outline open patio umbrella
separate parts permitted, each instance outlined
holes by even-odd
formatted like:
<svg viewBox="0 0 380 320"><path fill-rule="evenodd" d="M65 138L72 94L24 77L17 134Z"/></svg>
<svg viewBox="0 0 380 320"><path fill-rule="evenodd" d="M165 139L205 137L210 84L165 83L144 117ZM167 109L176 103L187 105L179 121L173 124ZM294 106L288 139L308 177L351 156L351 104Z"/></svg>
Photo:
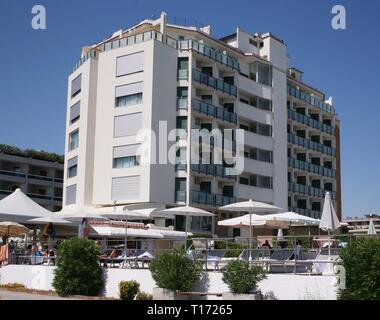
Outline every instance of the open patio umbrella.
<svg viewBox="0 0 380 320"><path fill-rule="evenodd" d="M270 214L265 216L266 219L271 219L279 221L284 221L288 222L292 225L304 225L308 226L319 225L320 221L319 219L315 219L307 216L301 215L291 211L287 212Z"/></svg>
<svg viewBox="0 0 380 320"><path fill-rule="evenodd" d="M251 251L252 225L252 214L255 213L269 213L281 211L282 209L273 205L268 204L264 202L260 202L254 201L250 200L242 202L239 202L220 207L221 210L232 211L242 211L249 212L249 226L250 230L249 231L250 235L249 240L249 260L250 262L252 260Z"/></svg>
<svg viewBox="0 0 380 320"><path fill-rule="evenodd" d="M161 210L160 212L162 213L166 213L169 215L180 215L185 216L185 236L186 240L185 245L185 250L186 248L188 232L187 220L189 216L199 216L212 217L216 215L214 214L209 212L201 209L189 206L179 206L181 207L176 207L168 209Z"/></svg>
<svg viewBox="0 0 380 320"><path fill-rule="evenodd" d="M335 211L331 198L330 193L326 192L325 196L323 209L320 223L319 228L323 230L328 232L328 255L330 261L331 250L330 233L340 228L340 223Z"/></svg>
<svg viewBox="0 0 380 320"><path fill-rule="evenodd" d="M17 236L30 232L30 230L26 227L18 223L14 222L0 222L0 236L8 237Z"/></svg>
<svg viewBox="0 0 380 320"><path fill-rule="evenodd" d="M75 222L79 222L78 231L78 237L86 237L85 230L88 230L88 219L95 220L109 220L109 219L93 212L94 208L86 206L69 205L63 208L60 212L59 216L64 219Z"/></svg>
<svg viewBox="0 0 380 320"><path fill-rule="evenodd" d="M373 220L370 220L369 227L367 233L369 235L375 235L377 234L374 223L373 224Z"/></svg>

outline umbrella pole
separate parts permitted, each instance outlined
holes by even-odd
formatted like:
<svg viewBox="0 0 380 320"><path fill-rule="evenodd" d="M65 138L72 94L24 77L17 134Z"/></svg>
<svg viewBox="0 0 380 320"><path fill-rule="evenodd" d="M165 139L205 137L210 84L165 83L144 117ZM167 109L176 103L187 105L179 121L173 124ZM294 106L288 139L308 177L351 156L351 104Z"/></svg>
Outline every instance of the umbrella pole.
<svg viewBox="0 0 380 320"><path fill-rule="evenodd" d="M249 232L250 232L249 237L249 261L252 261L252 255L251 251L252 247L251 243L252 231L252 210L253 212L252 208L250 211L250 215Z"/></svg>
<svg viewBox="0 0 380 320"><path fill-rule="evenodd" d="M125 243L124 241L125 247L125 257L127 257L127 245L128 231L127 233L128 227L128 222L126 218L126 222L125 235Z"/></svg>
<svg viewBox="0 0 380 320"><path fill-rule="evenodd" d="M188 224L187 218L188 218L186 214L185 221L185 252L187 249L187 241L188 233L187 222Z"/></svg>

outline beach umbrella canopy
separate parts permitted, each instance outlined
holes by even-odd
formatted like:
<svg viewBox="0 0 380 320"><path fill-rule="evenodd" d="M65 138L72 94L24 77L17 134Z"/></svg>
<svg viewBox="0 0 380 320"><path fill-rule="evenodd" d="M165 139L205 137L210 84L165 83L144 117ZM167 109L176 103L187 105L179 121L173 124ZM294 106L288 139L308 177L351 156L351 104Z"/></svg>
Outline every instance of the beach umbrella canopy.
<svg viewBox="0 0 380 320"><path fill-rule="evenodd" d="M28 220L32 218L45 217L50 215L52 212L44 208L35 202L26 195L18 188L11 194L1 200L0 201L0 220L7 221L11 221L24 223Z"/></svg>
<svg viewBox="0 0 380 320"><path fill-rule="evenodd" d="M201 209L189 206L178 206L180 207L176 207L168 209L161 210L161 213L165 213L183 216L185 216L185 237L187 241L188 232L187 221L187 220L189 216L193 216L210 217L215 216L215 214L209 212ZM185 244L185 250L186 248L186 242Z"/></svg>
<svg viewBox="0 0 380 320"><path fill-rule="evenodd" d="M17 236L31 232L30 231L30 230L24 226L18 223L14 222L0 222L0 236L4 236L8 237L13 236Z"/></svg>
<svg viewBox="0 0 380 320"><path fill-rule="evenodd" d="M108 218L104 217L100 214L94 213L94 208L86 206L68 205L63 208L59 213L60 217L66 220L75 221L82 221L83 219L100 220L109 220Z"/></svg>
<svg viewBox="0 0 380 320"><path fill-rule="evenodd" d="M220 221L218 221L218 226L237 227L244 227L252 225L252 226L261 227L259 226L265 227L282 228L286 228L289 226L289 222L285 221L276 220L266 218L270 215L245 214L245 215Z"/></svg>
<svg viewBox="0 0 380 320"><path fill-rule="evenodd" d="M319 225L320 221L319 219L315 219L307 216L301 215L297 213L291 211L289 212L277 213L264 216L267 219L271 219L279 221L286 221L290 223L292 225L307 225L311 226L314 225Z"/></svg>
<svg viewBox="0 0 380 320"><path fill-rule="evenodd" d="M161 211L165 209L159 208L145 208L143 209L136 209L132 210L141 214L147 219L150 219L158 217L159 218L175 219L175 215L171 213Z"/></svg>
<svg viewBox="0 0 380 320"><path fill-rule="evenodd" d="M121 220L141 220L147 218L142 214L140 213L135 211L129 210L126 208L119 208L115 209L111 207L107 207L105 208L96 208L94 211L95 213L100 215L106 218Z"/></svg>
<svg viewBox="0 0 380 320"><path fill-rule="evenodd" d="M220 207L221 210L234 211L245 211L249 212L249 229L250 227L249 234L249 260L252 260L251 253L252 252L251 248L252 226L253 226L252 221L252 214L255 213L271 213L281 211L282 209L273 205L263 202L254 201L250 199L247 201L239 202Z"/></svg>
<svg viewBox="0 0 380 320"><path fill-rule="evenodd" d="M370 235L375 235L377 234L374 223L373 224L373 220L370 220L369 226L367 234Z"/></svg>
<svg viewBox="0 0 380 320"><path fill-rule="evenodd" d="M27 221L31 223L44 224L50 224L48 223L57 224L71 224L72 222L65 220L61 218L56 214L52 214L46 217L36 218L34 218Z"/></svg>

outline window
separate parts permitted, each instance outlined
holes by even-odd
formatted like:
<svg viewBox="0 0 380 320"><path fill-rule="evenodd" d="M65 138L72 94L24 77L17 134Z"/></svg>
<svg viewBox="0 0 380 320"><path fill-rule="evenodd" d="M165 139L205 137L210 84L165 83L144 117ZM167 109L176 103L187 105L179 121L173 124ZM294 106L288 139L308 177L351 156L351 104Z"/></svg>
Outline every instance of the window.
<svg viewBox="0 0 380 320"><path fill-rule="evenodd" d="M188 70L188 58L186 57L182 57L178 58L178 70Z"/></svg>
<svg viewBox="0 0 380 320"><path fill-rule="evenodd" d="M176 164L186 164L187 162L187 148L185 147L179 147L176 152Z"/></svg>
<svg viewBox="0 0 380 320"><path fill-rule="evenodd" d="M257 108L264 110L271 111L272 111L272 101L268 99L257 97Z"/></svg>
<svg viewBox="0 0 380 320"><path fill-rule="evenodd" d="M212 229L212 217L198 217L194 216L193 218L192 216L191 228L192 230L207 231L211 231Z"/></svg>
<svg viewBox="0 0 380 320"><path fill-rule="evenodd" d="M258 187L263 188L271 189L272 187L272 179L271 177L263 176L258 176Z"/></svg>
<svg viewBox="0 0 380 320"><path fill-rule="evenodd" d="M179 98L183 98L188 97L188 87L178 87L177 90L177 97Z"/></svg>
<svg viewBox="0 0 380 320"><path fill-rule="evenodd" d="M257 123L257 134L265 136L272 136L272 129L271 125L264 124L260 123Z"/></svg>
<svg viewBox="0 0 380 320"><path fill-rule="evenodd" d="M272 161L272 151L269 151L261 149L257 149L257 153L258 157L257 159L258 161L269 162L271 163Z"/></svg>
<svg viewBox="0 0 380 320"><path fill-rule="evenodd" d="M66 187L66 205L74 204L76 203L76 199L77 185L75 185L77 184Z"/></svg>
<svg viewBox="0 0 380 320"><path fill-rule="evenodd" d="M131 54L123 56L117 58L116 63L116 76L121 76L138 72L142 72L144 69L144 52L142 51Z"/></svg>
<svg viewBox="0 0 380 320"><path fill-rule="evenodd" d="M140 163L140 156L136 153L138 153L138 149L140 146L140 144L132 144L134 145L129 145L114 147L113 150L113 168L128 168L138 166Z"/></svg>
<svg viewBox="0 0 380 320"><path fill-rule="evenodd" d="M116 87L115 94L115 105L116 107L120 107L129 105L133 105L142 103L143 95L143 82L137 82L133 83Z"/></svg>
<svg viewBox="0 0 380 320"><path fill-rule="evenodd" d="M120 116L116 116L114 119L114 137L121 137L125 136L136 135L138 132L142 127L142 113L140 112L138 113L134 113Z"/></svg>
<svg viewBox="0 0 380 320"><path fill-rule="evenodd" d="M176 128L178 129L182 129L187 130L187 117L185 116L177 116L176 121Z"/></svg>
<svg viewBox="0 0 380 320"><path fill-rule="evenodd" d="M81 90L81 74L76 77L76 78L72 80L71 85L71 97L73 97L77 95Z"/></svg>
<svg viewBox="0 0 380 320"><path fill-rule="evenodd" d="M74 104L74 105L70 107L70 124L72 124L79 120L80 116L80 101Z"/></svg>
<svg viewBox="0 0 380 320"><path fill-rule="evenodd" d="M67 174L68 178L69 178L77 176L77 161L78 157L77 156L68 160L67 168Z"/></svg>
<svg viewBox="0 0 380 320"><path fill-rule="evenodd" d="M112 178L112 200L131 200L138 199L140 196L140 176L129 176L125 177L116 177Z"/></svg>
<svg viewBox="0 0 380 320"><path fill-rule="evenodd" d="M71 133L70 132L69 139L69 151L71 151L77 148L78 148L79 142L79 131L78 129Z"/></svg>
<svg viewBox="0 0 380 320"><path fill-rule="evenodd" d="M249 178L244 177L240 177L239 180L240 184L249 185Z"/></svg>

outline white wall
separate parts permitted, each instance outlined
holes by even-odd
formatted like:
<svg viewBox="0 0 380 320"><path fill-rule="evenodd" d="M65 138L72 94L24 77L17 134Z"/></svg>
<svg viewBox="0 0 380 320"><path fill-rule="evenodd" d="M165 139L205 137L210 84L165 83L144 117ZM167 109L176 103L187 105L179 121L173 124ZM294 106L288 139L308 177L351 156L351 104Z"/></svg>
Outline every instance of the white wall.
<svg viewBox="0 0 380 320"><path fill-rule="evenodd" d="M336 300L335 276L318 276L283 274L268 274L268 277L260 283L260 288L264 294L270 291L280 300L300 300L305 299ZM54 277L53 271L55 267L43 266L10 265L0 268L0 284L15 283L23 283L27 288L43 290L53 290L51 283ZM140 270L134 269L126 269L110 268L105 271L106 282L105 291L105 296L110 297L118 297L118 283L123 280L137 280L140 284L140 289L151 294L155 285L149 270L145 269ZM206 277L209 281L205 281L203 285L198 286L195 290L218 293L228 291L228 288L222 280L222 274L219 272L207 272ZM216 300L215 295L209 297Z"/></svg>

